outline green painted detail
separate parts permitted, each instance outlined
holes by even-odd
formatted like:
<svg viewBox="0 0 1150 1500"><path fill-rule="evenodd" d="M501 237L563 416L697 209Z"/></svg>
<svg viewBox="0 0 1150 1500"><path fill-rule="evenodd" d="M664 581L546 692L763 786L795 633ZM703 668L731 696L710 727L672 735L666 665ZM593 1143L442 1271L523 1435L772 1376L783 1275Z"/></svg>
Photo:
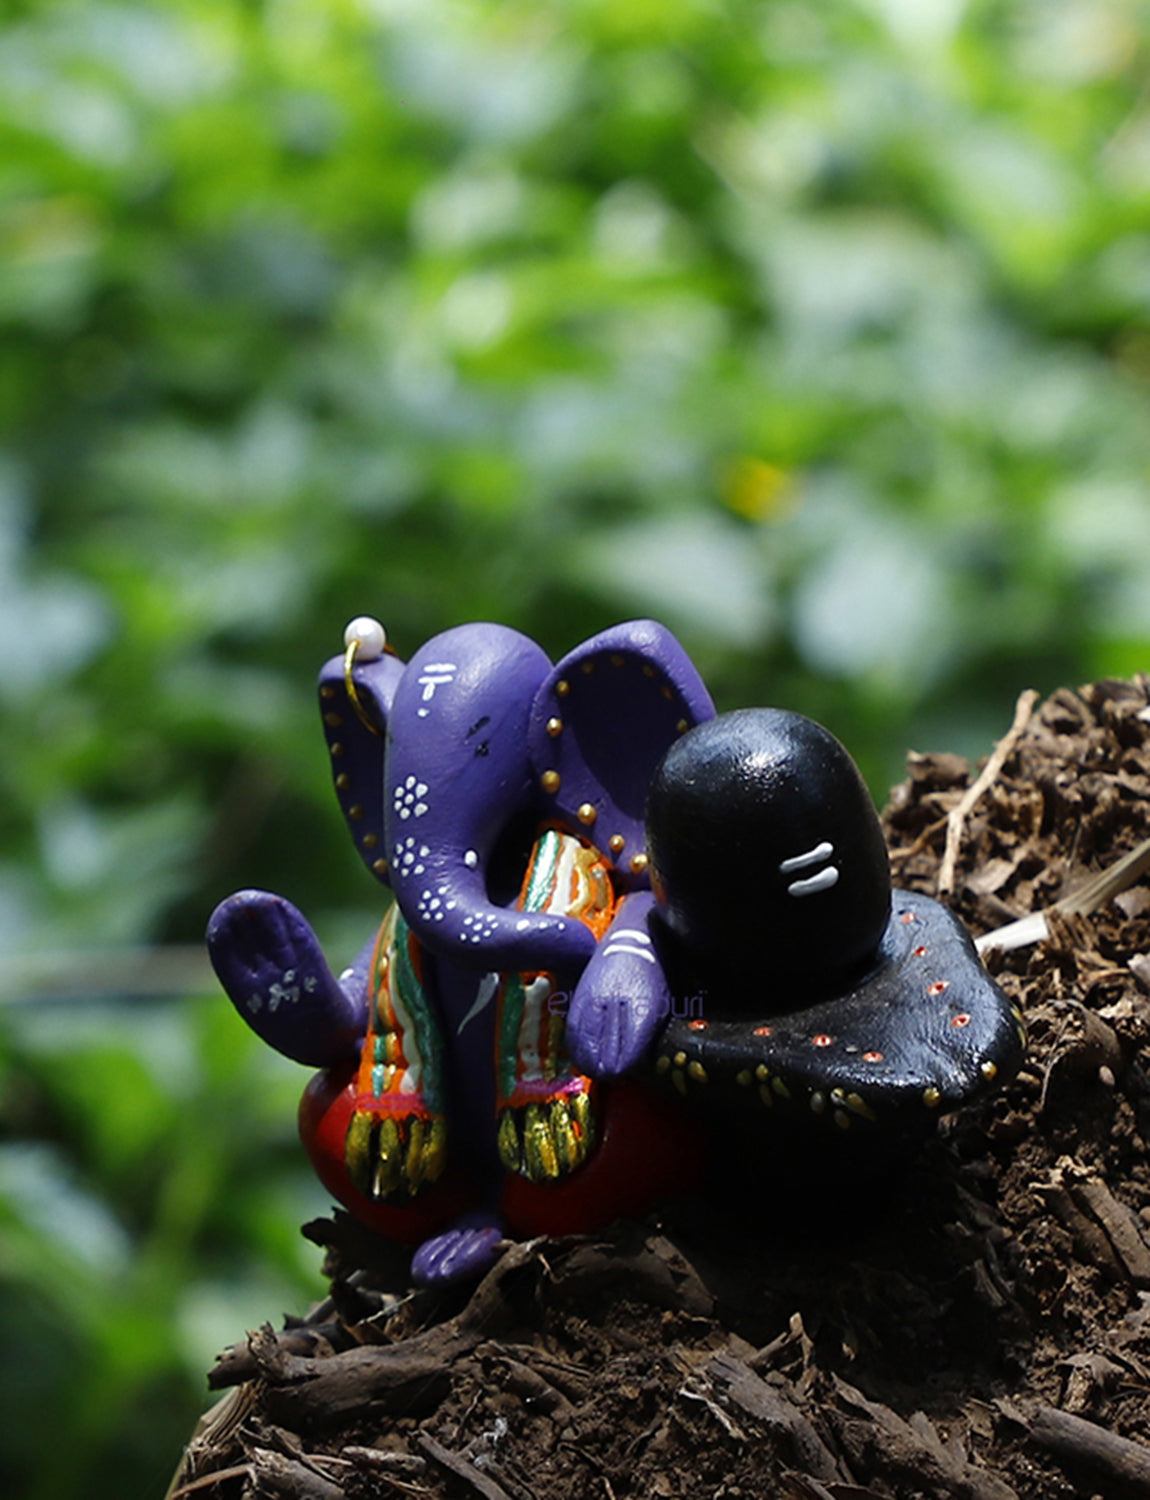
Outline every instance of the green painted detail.
<svg viewBox="0 0 1150 1500"><path fill-rule="evenodd" d="M525 1001L525 988L521 977L517 972L504 975L500 987L499 1002L499 1043L498 1048L500 1092L503 1098L510 1098L517 1083L517 1061L519 1046L519 1036Z"/></svg>
<svg viewBox="0 0 1150 1500"><path fill-rule="evenodd" d="M438 1023L425 990L415 974L408 947L409 929L402 916L398 914L392 951L392 1002L401 1025L407 1020L411 1025L422 1066L422 1092L427 1108L434 1113L442 1113L445 1108L443 1081L443 1044Z"/></svg>
<svg viewBox="0 0 1150 1500"><path fill-rule="evenodd" d="M521 909L528 911L539 911L545 909L554 873L562 847L563 836L558 830L550 829L543 832L537 840L532 858L531 866Z"/></svg>

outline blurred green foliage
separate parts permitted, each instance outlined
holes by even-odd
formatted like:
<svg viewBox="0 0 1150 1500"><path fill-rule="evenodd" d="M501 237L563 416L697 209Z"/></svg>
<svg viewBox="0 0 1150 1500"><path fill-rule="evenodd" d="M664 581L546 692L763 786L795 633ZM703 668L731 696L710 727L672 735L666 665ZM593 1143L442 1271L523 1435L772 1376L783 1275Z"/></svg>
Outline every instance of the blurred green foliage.
<svg viewBox="0 0 1150 1500"><path fill-rule="evenodd" d="M650 612L676 629L725 708L766 700L814 713L855 750L880 800L908 745L981 753L1005 726L1018 690L1145 668L1150 640L1150 9L1134 0L263 0L10 0L0 28L0 951L54 956L198 940L211 905L237 885L267 885L300 902L342 962L379 914L331 799L310 684L352 614L377 613L403 655L448 623L493 617L533 633L554 656L611 621ZM87 999L6 1005L0 1016L0 1306L5 1347L0 1477L34 1500L154 1493L195 1412L207 1347L320 1286L294 1230L310 1192L291 1137L299 1070L260 1053L222 998L178 1008Z"/></svg>

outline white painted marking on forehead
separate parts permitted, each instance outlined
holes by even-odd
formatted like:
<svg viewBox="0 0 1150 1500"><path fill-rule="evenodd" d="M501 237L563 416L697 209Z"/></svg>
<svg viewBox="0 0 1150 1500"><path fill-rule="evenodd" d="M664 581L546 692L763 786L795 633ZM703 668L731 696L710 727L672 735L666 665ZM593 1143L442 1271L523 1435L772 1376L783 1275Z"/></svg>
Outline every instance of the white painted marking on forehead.
<svg viewBox="0 0 1150 1500"><path fill-rule="evenodd" d="M779 867L780 873L786 874L801 870L822 862L831 856L835 850L833 844L827 841L823 841L810 850L782 861Z"/></svg>
<svg viewBox="0 0 1150 1500"><path fill-rule="evenodd" d="M834 866L828 866L811 877L793 882L788 887L788 893L792 896L799 898L823 892L837 884L839 877L839 869Z"/></svg>
<svg viewBox="0 0 1150 1500"><path fill-rule="evenodd" d="M458 669L455 663L443 662L426 664L417 681L423 689L422 702L427 703L432 699L437 687L451 684ZM421 717L424 710L419 710Z"/></svg>

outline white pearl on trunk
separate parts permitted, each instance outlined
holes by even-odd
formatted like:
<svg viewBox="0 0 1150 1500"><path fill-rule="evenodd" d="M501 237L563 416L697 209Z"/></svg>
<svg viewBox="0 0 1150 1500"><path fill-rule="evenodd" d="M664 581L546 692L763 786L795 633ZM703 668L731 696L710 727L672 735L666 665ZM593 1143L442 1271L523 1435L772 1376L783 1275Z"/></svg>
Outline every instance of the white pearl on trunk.
<svg viewBox="0 0 1150 1500"><path fill-rule="evenodd" d="M346 628L344 634L344 647L350 647L354 641L357 646L357 661L364 662L377 660L383 654L386 642L386 633L382 624L371 616L361 616L353 619Z"/></svg>

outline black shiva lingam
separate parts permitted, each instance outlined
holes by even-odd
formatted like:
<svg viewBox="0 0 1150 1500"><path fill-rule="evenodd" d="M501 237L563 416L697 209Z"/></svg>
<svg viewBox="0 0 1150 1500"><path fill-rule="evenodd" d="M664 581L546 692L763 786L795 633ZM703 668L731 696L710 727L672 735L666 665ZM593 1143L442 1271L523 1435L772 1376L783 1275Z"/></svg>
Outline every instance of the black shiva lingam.
<svg viewBox="0 0 1150 1500"><path fill-rule="evenodd" d="M655 621L632 621L599 633L553 665L533 641L498 624L463 625L432 639L405 666L375 620L359 618L320 675L320 701L338 795L363 863L396 897L377 936L337 980L304 916L278 895L244 890L219 905L209 925L209 948L221 982L246 1022L286 1056L321 1069L303 1095L300 1132L321 1181L366 1225L414 1247L414 1279L441 1283L480 1273L497 1255L504 1235L589 1231L698 1181L702 1153L694 1101L878 1139L922 1133L937 1117L1011 1075L1025 1048L1020 1016L985 973L962 926L937 902L892 888L875 808L849 755L827 730L796 714L756 708L719 716L683 648Z"/></svg>
<svg viewBox="0 0 1150 1500"><path fill-rule="evenodd" d="M825 1117L841 1130L871 1126L910 1131L1016 1071L1026 1042L1021 1017L982 968L965 928L946 908L924 896L891 889L888 858L874 806L852 759L830 732L800 715L772 709L748 709L718 717L686 733L666 754L654 776L647 806L647 835L660 955L673 993L696 996L695 1005L677 1007L658 1039L654 1070L684 1095L704 1092L757 1109Z"/></svg>

